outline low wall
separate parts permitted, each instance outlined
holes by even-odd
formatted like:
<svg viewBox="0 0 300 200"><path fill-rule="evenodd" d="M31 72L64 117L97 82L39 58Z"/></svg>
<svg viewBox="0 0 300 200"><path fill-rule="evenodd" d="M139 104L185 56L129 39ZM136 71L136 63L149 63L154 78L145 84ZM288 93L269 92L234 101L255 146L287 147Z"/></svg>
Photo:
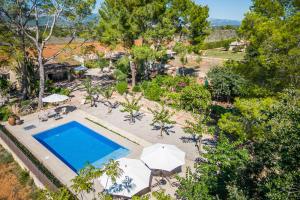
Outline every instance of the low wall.
<svg viewBox="0 0 300 200"><path fill-rule="evenodd" d="M42 189L46 188L50 190L55 191L57 190L57 188L48 178L44 173L40 171L40 170L23 152L1 129L0 132L0 144L7 150L11 153L15 160L21 167L29 172L31 177L32 177L37 187L42 188Z"/></svg>

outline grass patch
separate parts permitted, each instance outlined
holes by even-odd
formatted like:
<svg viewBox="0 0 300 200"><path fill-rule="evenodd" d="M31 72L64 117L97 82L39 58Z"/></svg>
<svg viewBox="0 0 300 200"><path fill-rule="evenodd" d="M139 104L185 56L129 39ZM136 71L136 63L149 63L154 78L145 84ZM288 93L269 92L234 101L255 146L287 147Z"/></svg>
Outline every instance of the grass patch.
<svg viewBox="0 0 300 200"><path fill-rule="evenodd" d="M18 174L18 178L20 183L24 186L28 183L31 178L30 179L30 175L28 171L21 169L20 170Z"/></svg>
<svg viewBox="0 0 300 200"><path fill-rule="evenodd" d="M103 125L88 118L84 118L87 120L97 125L102 127L103 128L108 130L109 131L114 133L115 134L116 134L121 137L128 140L129 141L138 145L141 145L135 141L132 140L124 136L109 128Z"/></svg>
<svg viewBox="0 0 300 200"><path fill-rule="evenodd" d="M206 52L202 55L206 57L211 57L225 59L237 60L238 61L243 60L245 55L245 52L237 52L235 53L231 51L226 51L219 49L209 49L204 51Z"/></svg>
<svg viewBox="0 0 300 200"><path fill-rule="evenodd" d="M8 164L14 162L14 160L12 156L9 152L5 151L3 147L3 150L1 147L0 152L0 164Z"/></svg>

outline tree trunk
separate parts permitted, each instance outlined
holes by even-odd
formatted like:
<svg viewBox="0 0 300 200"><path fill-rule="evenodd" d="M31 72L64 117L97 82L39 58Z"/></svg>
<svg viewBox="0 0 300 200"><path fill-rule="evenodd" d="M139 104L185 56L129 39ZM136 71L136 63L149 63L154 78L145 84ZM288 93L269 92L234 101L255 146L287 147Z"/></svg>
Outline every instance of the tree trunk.
<svg viewBox="0 0 300 200"><path fill-rule="evenodd" d="M22 96L22 100L24 100L28 98L28 86L29 88L28 78L27 59L26 47L25 40L25 35L24 30L21 30L20 33L21 46L22 50L23 57L21 63L20 61L21 73L21 86Z"/></svg>
<svg viewBox="0 0 300 200"><path fill-rule="evenodd" d="M131 61L130 64L132 79L132 89L136 84L136 70L137 72L136 68L136 64L135 63Z"/></svg>
<svg viewBox="0 0 300 200"><path fill-rule="evenodd" d="M161 126L160 132L160 136L163 137L164 124L163 126L161 123L160 128Z"/></svg>
<svg viewBox="0 0 300 200"><path fill-rule="evenodd" d="M44 95L45 85L45 79L44 66L42 54L42 50L40 49L38 53L38 57L39 73L39 79L40 77L39 84L39 91L38 108L41 109L42 109L43 105L42 99Z"/></svg>
<svg viewBox="0 0 300 200"><path fill-rule="evenodd" d="M200 155L203 151L202 138L203 137L199 137L198 142L198 149Z"/></svg>

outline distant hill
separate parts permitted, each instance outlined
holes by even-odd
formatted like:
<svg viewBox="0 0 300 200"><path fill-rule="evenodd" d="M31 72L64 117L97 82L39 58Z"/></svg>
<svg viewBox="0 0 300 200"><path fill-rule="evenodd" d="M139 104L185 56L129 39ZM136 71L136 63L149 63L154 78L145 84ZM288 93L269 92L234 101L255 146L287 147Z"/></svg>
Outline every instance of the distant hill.
<svg viewBox="0 0 300 200"><path fill-rule="evenodd" d="M86 24L93 21L97 21L98 19L98 15L96 14L92 14L88 16L82 21ZM70 22L62 17L61 16L58 20L56 25L62 27L70 25ZM48 16L42 16L41 18L40 16L39 22L40 26L45 26L49 18ZM28 26L35 26L35 22L36 21L32 20L28 22ZM52 16L49 21L49 24L51 24L52 20Z"/></svg>
<svg viewBox="0 0 300 200"><path fill-rule="evenodd" d="M215 27L220 26L224 26L228 25L235 26L239 26L241 25L241 21L236 20L222 19L210 18L209 20L211 24L211 26Z"/></svg>

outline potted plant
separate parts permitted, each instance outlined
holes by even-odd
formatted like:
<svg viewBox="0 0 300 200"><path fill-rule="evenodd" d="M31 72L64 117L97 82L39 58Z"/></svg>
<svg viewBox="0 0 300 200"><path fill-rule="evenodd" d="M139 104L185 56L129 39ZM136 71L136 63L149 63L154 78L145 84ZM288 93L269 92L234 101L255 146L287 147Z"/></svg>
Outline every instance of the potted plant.
<svg viewBox="0 0 300 200"><path fill-rule="evenodd" d="M15 119L16 126L17 125L21 125L22 123L22 121L19 116L15 116L16 121Z"/></svg>
<svg viewBox="0 0 300 200"><path fill-rule="evenodd" d="M8 119L8 123L12 126L16 125L16 116L14 115L10 115Z"/></svg>

